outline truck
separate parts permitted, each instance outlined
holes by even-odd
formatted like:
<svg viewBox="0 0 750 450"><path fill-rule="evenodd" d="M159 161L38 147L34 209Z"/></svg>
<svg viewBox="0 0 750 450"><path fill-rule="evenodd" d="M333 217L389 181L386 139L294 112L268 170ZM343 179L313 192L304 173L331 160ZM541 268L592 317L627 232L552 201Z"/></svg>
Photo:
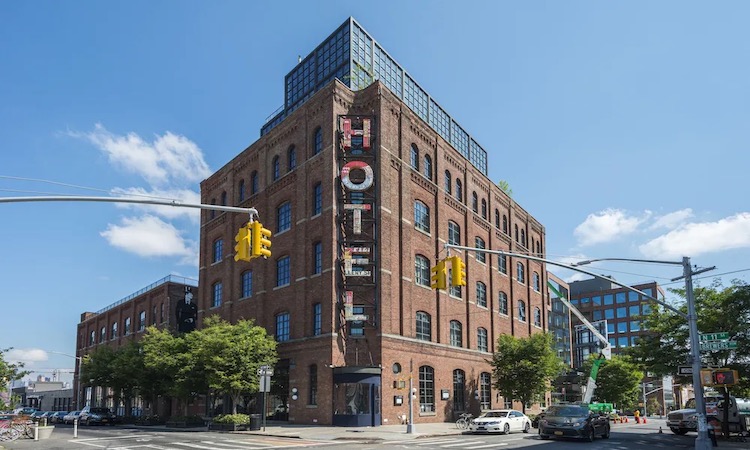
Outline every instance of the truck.
<svg viewBox="0 0 750 450"><path fill-rule="evenodd" d="M685 403L685 408L674 411L668 413L666 423L672 432L679 435L683 435L691 431L697 431L698 426L697 421L696 399L692 398ZM748 431L748 421L750 421L750 399L738 399L732 396L729 396L728 432L744 433ZM708 394L705 396L706 414L709 421L717 420L723 427L721 423L724 417L724 396L720 394Z"/></svg>

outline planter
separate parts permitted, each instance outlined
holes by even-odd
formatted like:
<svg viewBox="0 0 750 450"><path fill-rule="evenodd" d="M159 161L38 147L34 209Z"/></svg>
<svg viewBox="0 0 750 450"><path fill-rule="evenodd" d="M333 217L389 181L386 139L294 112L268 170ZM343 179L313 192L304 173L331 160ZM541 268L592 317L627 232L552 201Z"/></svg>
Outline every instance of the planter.
<svg viewBox="0 0 750 450"><path fill-rule="evenodd" d="M214 423L209 424L209 430L214 431L246 431L250 430L250 424L232 424Z"/></svg>
<svg viewBox="0 0 750 450"><path fill-rule="evenodd" d="M206 425L202 422L198 423L199 422L177 421L167 421L166 423L166 427L171 428L185 428L202 427Z"/></svg>
<svg viewBox="0 0 750 450"><path fill-rule="evenodd" d="M49 439L55 427L53 426L40 426L38 427L37 428L37 433L38 439Z"/></svg>

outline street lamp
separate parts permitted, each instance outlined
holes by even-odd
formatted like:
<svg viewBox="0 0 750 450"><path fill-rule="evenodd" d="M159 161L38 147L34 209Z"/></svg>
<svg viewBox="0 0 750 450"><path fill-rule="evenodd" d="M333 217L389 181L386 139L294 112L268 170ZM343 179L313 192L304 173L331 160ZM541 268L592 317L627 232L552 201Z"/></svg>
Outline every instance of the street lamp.
<svg viewBox="0 0 750 450"><path fill-rule="evenodd" d="M76 403L75 401L76 411L81 409L80 405L82 393L81 388L81 382L80 378L81 364L83 360L82 357L69 354L63 352L53 351L46 351L49 353L61 355L73 358L77 360L76 370L74 375L74 379L76 386Z"/></svg>
<svg viewBox="0 0 750 450"><path fill-rule="evenodd" d="M678 262L674 261L647 260L620 258L603 258L581 261L571 266L579 266L598 261L622 261L643 262L659 264L679 265L683 266L683 275L672 279L671 281L676 281L683 278L685 279L686 296L688 312L687 316L690 344L690 356L692 360L692 372L698 423L698 435L695 442L695 450L708 450L712 449L712 443L708 434L704 396L700 375L701 365L699 337L697 326L697 317L693 292L692 276L715 269L715 266L695 271L692 270L689 257L683 257L682 261ZM667 304L651 297L646 296L662 305L667 306ZM670 305L669 309L676 311Z"/></svg>

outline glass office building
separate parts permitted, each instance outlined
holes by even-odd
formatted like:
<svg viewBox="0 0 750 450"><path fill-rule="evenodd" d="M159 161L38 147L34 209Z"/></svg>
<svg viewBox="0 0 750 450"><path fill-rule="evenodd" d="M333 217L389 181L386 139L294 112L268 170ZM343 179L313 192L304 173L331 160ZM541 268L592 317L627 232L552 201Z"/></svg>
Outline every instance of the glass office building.
<svg viewBox="0 0 750 450"><path fill-rule="evenodd" d="M382 83L440 135L485 175L487 175L487 152L371 37L351 16L333 33L312 52L299 63L285 78L285 102L281 110L262 126L261 135L265 134L277 125L315 93L335 77L354 91L360 90L378 80Z"/></svg>

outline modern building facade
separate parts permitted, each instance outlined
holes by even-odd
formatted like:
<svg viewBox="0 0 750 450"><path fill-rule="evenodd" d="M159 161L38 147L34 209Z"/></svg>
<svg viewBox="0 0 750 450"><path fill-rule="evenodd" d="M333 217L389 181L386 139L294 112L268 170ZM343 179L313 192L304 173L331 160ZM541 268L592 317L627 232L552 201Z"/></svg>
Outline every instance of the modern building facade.
<svg viewBox="0 0 750 450"><path fill-rule="evenodd" d="M281 360L274 373L290 391L289 422L373 426L401 421L409 414L410 385L414 387L414 422L453 421L459 413L513 405L513 400L499 397L492 386L490 360L498 335L526 336L546 330L551 304L546 288L547 272L543 263L480 252L483 248L544 256L546 228L486 176L486 153L411 79L353 19L349 19L286 77L286 102L283 110L263 127L261 137L201 184L201 203L257 208L260 222L274 232L271 258L236 262L233 257L234 236L249 218L238 213L203 211L201 221L198 321L215 314L229 321L252 318L276 337ZM447 255L444 243L478 248L476 252L456 252L466 265L467 285L437 291L430 288L430 267Z"/></svg>
<svg viewBox="0 0 750 450"><path fill-rule="evenodd" d="M197 322L197 303L193 297L198 285L197 280L173 275L169 275L96 312L84 312L77 327L76 364L73 386L74 391L73 408L80 409L88 404L120 409L121 405L113 404L114 398L106 387L92 386L84 380L80 380L80 361L83 356L104 345L118 348L126 343L139 340L149 325L168 329L173 332L194 330ZM132 399L134 408L138 409L142 407L140 399Z"/></svg>

